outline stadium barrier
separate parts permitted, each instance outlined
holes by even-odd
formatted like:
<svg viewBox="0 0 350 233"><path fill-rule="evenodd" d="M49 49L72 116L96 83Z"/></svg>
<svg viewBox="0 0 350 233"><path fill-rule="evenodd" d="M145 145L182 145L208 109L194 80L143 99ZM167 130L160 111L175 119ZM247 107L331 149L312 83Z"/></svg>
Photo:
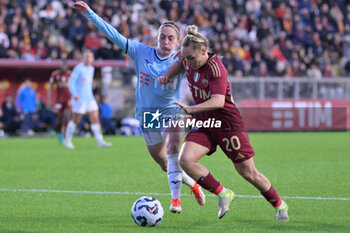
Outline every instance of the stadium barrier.
<svg viewBox="0 0 350 233"><path fill-rule="evenodd" d="M254 78L246 77L244 78L231 78L231 88L232 94L242 113L247 130L252 131L299 131L332 130L345 130L350 129L350 78L326 78L322 79L300 78Z"/></svg>
<svg viewBox="0 0 350 233"><path fill-rule="evenodd" d="M246 128L249 131L307 131L330 130L345 130L350 129L350 100L336 100L328 99L324 100L302 99L299 100L287 99L285 100L241 100L240 105L240 109L243 116Z"/></svg>

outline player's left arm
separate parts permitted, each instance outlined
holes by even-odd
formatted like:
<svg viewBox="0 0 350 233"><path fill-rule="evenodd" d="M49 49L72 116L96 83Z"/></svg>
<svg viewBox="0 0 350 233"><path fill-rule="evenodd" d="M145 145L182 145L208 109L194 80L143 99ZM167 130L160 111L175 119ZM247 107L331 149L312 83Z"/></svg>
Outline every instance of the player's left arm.
<svg viewBox="0 0 350 233"><path fill-rule="evenodd" d="M189 106L183 103L175 101L174 104L176 104L180 106L187 114L195 114L197 113L211 111L223 108L224 106L225 101L225 97L224 95L216 94L214 95L212 95L211 98L200 104Z"/></svg>

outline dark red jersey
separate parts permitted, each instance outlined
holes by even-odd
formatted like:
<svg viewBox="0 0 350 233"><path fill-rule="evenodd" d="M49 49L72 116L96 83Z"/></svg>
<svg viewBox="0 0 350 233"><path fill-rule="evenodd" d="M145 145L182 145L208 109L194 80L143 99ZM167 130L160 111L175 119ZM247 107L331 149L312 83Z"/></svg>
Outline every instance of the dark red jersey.
<svg viewBox="0 0 350 233"><path fill-rule="evenodd" d="M218 145L231 160L235 163L240 163L254 156L254 151L250 144L248 135L244 128L243 120L233 101L230 90L230 83L228 79L228 75L226 69L220 60L216 55L212 55L204 66L197 70L192 69L187 63L185 59L182 59L182 63L185 68L189 85L194 100L196 104L202 103L211 98L211 95L216 94L225 95L225 103L223 108L221 109L199 113L195 115L195 119L204 121L208 119L213 119L221 121L221 125L220 128L199 128L193 127L186 137L184 141L191 141L208 148L209 150L209 154L213 153Z"/></svg>
<svg viewBox="0 0 350 233"><path fill-rule="evenodd" d="M228 79L228 74L226 69L219 58L215 54L211 55L206 64L199 69L195 70L189 66L184 58L181 60L182 64L186 71L186 74L191 92L194 100L196 104L202 103L211 98L211 95L216 94L225 95L225 101L224 108L206 112L199 113L194 116L198 119L205 120L209 118L214 118L223 122L223 127L227 127L227 124L231 125L231 131L232 129L232 122L236 130L241 130L244 128L242 119L240 114L233 101L231 94L230 87L230 83Z"/></svg>
<svg viewBox="0 0 350 233"><path fill-rule="evenodd" d="M71 98L71 95L68 86L68 81L70 77L71 73L71 71L64 71L66 72L58 71L54 71L51 77L50 78L50 84L57 84L57 92L56 103L64 103L68 102Z"/></svg>

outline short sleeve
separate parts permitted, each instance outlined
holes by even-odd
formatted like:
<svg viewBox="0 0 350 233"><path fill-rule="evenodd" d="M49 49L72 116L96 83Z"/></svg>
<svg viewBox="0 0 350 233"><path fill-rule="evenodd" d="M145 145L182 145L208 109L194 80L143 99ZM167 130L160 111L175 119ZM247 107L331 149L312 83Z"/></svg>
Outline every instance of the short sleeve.
<svg viewBox="0 0 350 233"><path fill-rule="evenodd" d="M228 82L228 77L227 72L225 68L221 62L220 63L215 61L216 60L212 60L212 61L208 63L210 68L211 75L210 84L210 93L213 94L217 94L226 95L227 88Z"/></svg>

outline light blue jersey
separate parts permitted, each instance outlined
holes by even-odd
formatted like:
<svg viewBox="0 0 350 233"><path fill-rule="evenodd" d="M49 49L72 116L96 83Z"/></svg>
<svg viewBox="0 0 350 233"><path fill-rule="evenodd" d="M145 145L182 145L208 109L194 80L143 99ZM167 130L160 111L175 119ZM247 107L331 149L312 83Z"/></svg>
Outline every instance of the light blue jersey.
<svg viewBox="0 0 350 233"><path fill-rule="evenodd" d="M172 82L166 85L160 85L157 78L165 74L172 64L178 60L178 58L174 59L175 53L168 57L160 57L157 51L157 47L153 47L145 45L139 42L128 39L122 35L113 27L106 22L91 10L84 15L110 40L119 47L132 58L136 66L137 81L136 94L136 118L142 123L142 112L147 111L155 111L159 108L159 112L167 114L174 114L179 109L177 105L171 104L175 101L180 101L180 85L184 74L182 74L172 79Z"/></svg>
<svg viewBox="0 0 350 233"><path fill-rule="evenodd" d="M92 88L92 84L94 73L94 69L93 65L87 66L82 63L81 63L74 67L74 68L71 74L71 76L68 82L68 86L71 93L72 97L79 96L79 102L86 102L86 103L91 101L95 99L94 98Z"/></svg>

